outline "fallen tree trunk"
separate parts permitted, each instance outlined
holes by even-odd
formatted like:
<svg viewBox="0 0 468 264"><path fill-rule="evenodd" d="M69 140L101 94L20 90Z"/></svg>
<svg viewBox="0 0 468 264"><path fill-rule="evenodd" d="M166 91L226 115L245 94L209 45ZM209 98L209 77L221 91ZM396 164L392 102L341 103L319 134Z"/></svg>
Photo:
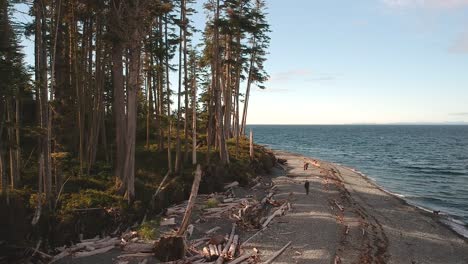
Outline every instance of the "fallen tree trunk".
<svg viewBox="0 0 468 264"><path fill-rule="evenodd" d="M202 172L201 171L200 165L197 165L197 168L195 174L194 180L192 186L191 192L188 203L181 226L180 227L177 234L179 236L183 236L185 233L188 227L193 207L195 203L198 192L199 186L201 179Z"/></svg>
<svg viewBox="0 0 468 264"><path fill-rule="evenodd" d="M237 264L242 262L246 260L255 255L255 253L247 253L249 254L245 254L234 260L228 263L229 264Z"/></svg>
<svg viewBox="0 0 468 264"><path fill-rule="evenodd" d="M283 214L285 210L285 208L287 205L287 203L284 203L281 207L268 217L264 223L263 222L262 227L265 228L271 221L274 217L279 216Z"/></svg>
<svg viewBox="0 0 468 264"><path fill-rule="evenodd" d="M271 263L280 255L285 251L287 247L289 247L292 242L293 241L290 241L278 251L269 259L265 262L264 263L264 264L268 264Z"/></svg>
<svg viewBox="0 0 468 264"><path fill-rule="evenodd" d="M227 253L228 256L233 258L235 255L239 240L239 236L237 235L235 235L233 239L232 243L231 243Z"/></svg>
<svg viewBox="0 0 468 264"><path fill-rule="evenodd" d="M220 254L216 262L216 264L223 264L224 260L227 256L227 254L233 241L235 234L236 225L235 222L232 226L232 228L230 236L224 248Z"/></svg>
<svg viewBox="0 0 468 264"><path fill-rule="evenodd" d="M113 245L111 246L105 247L98 249L92 251L80 252L75 253L74 257L76 258L92 256L93 255L99 254L107 252L111 250L116 246Z"/></svg>

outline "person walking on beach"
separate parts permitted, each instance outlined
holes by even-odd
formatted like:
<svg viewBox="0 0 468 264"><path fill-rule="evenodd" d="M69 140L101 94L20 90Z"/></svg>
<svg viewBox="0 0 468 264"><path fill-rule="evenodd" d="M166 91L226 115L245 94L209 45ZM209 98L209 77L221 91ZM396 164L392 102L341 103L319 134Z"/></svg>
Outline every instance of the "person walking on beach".
<svg viewBox="0 0 468 264"><path fill-rule="evenodd" d="M306 180L304 186L306 191L306 195L309 195L309 190L310 184L308 180Z"/></svg>
<svg viewBox="0 0 468 264"><path fill-rule="evenodd" d="M304 163L304 170L308 170L308 166L309 164L306 160Z"/></svg>

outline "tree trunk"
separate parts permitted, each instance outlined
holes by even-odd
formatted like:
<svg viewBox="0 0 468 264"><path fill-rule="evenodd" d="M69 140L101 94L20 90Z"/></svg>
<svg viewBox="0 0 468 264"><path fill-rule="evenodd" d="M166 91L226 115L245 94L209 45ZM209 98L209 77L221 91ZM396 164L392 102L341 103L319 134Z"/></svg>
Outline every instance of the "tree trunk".
<svg viewBox="0 0 468 264"><path fill-rule="evenodd" d="M127 146L124 170L127 184L127 193L126 193L129 203L133 201L135 193L134 185L135 175L135 150L136 138L137 104L137 94L139 86L140 66L141 44L139 40L139 34L138 29L134 29L129 50L129 78L127 90L127 131L126 138Z"/></svg>
<svg viewBox="0 0 468 264"><path fill-rule="evenodd" d="M162 119L164 112L164 65L165 65L163 52L159 52L157 72L158 72L158 109L159 127L158 125L159 131L159 141L158 148L161 152L164 148L165 137L164 134L164 128L162 124ZM163 19L161 15L158 20L158 30L159 34L158 39L159 39L158 44L158 48L161 50L165 47L163 42L165 38L163 38Z"/></svg>
<svg viewBox="0 0 468 264"><path fill-rule="evenodd" d="M172 167L171 146L171 121L170 94L171 94L169 78L169 53L168 32L168 18L166 13L165 18L165 22L164 26L165 28L164 32L165 38L165 67L166 77L167 99L167 116L169 121L168 124L168 133L167 137L168 149L168 172L172 174Z"/></svg>
<svg viewBox="0 0 468 264"><path fill-rule="evenodd" d="M212 68L214 69L214 88L215 110L216 132L216 136L219 147L219 151L221 163L225 164L229 164L229 158L225 139L223 119L221 104L220 77L221 71L219 51L219 28L217 24L218 23L220 10L219 4L219 0L217 0L216 9L215 23L214 42L214 64Z"/></svg>
<svg viewBox="0 0 468 264"><path fill-rule="evenodd" d="M192 68L193 68L192 75L193 73L192 80L192 165L195 165L197 162L197 154L196 150L197 140L197 124L196 126L197 118L197 108L196 95L197 91L196 74L196 62L194 62Z"/></svg>
<svg viewBox="0 0 468 264"><path fill-rule="evenodd" d="M245 133L247 114L249 101L250 91L252 80L252 76L253 66L255 59L255 51L254 51L256 46L255 37L252 44L252 52L250 60L250 63L248 75L246 92L245 97L243 113L242 119L241 132L242 135L245 135Z"/></svg>
<svg viewBox="0 0 468 264"><path fill-rule="evenodd" d="M182 76L182 55L183 43L185 32L183 29L183 25L185 18L185 0L181 0L180 28L179 33L180 38L179 43L179 65L178 80L177 113L176 141L176 146L175 169L175 173L178 174L181 169L181 139L180 134L181 112L181 98Z"/></svg>
<svg viewBox="0 0 468 264"><path fill-rule="evenodd" d="M36 32L38 44L37 48L38 56L38 65L36 65L39 75L37 81L39 87L38 89L39 93L40 121L39 123L42 130L42 133L40 141L40 151L42 158L42 168L40 165L40 170L42 169L42 177L44 185L44 191L46 198L46 204L50 207L52 199L52 183L50 165L50 154L49 150L50 134L48 131L48 120L49 114L47 80L47 51L45 43L47 43L46 36L46 29L45 8L41 3L37 3L36 10Z"/></svg>
<svg viewBox="0 0 468 264"><path fill-rule="evenodd" d="M185 0L184 2L184 17L183 22L184 20L183 48L184 73L184 102L185 106L184 125L184 140L185 144L184 149L185 154L184 157L184 161L185 163L188 159L188 146L189 144L188 139L188 135L189 133L188 128L189 124L188 124L189 102L188 80L188 76L187 53L187 25L188 21L186 18L186 13Z"/></svg>
<svg viewBox="0 0 468 264"><path fill-rule="evenodd" d="M146 86L147 100L147 104L146 127L146 149L149 149L150 133L151 124L152 110L153 101L152 88L151 86L152 82L151 83L152 78L151 69L151 65L149 64L150 60L148 60L148 53L147 56L146 60L147 64L147 73Z"/></svg>
<svg viewBox="0 0 468 264"><path fill-rule="evenodd" d="M125 142L126 134L125 99L124 88L123 66L123 62L122 58L123 54L123 46L122 41L118 40L113 43L112 54L112 71L114 94L114 103L113 108L116 125L116 150L115 163L114 161L117 188L123 186L126 146L126 140Z"/></svg>
<svg viewBox="0 0 468 264"><path fill-rule="evenodd" d="M0 180L2 193L5 193L7 188L8 183L7 182L7 176L5 172L4 156L3 141L3 132L5 125L5 119L4 110L5 105L2 107L0 107Z"/></svg>
<svg viewBox="0 0 468 264"><path fill-rule="evenodd" d="M187 207L180 227L177 233L178 236L183 236L185 233L189 225L193 207L195 204L202 175L202 173L200 165L197 165L193 182L191 190L191 193L189 198Z"/></svg>
<svg viewBox="0 0 468 264"><path fill-rule="evenodd" d="M16 158L14 146L15 146L15 135L13 125L12 115L11 110L12 112L12 107L11 100L7 98L6 107L7 122L9 125L7 129L8 133L7 134L9 145L9 155L10 183L10 189L14 189L18 186L16 186L17 182L17 177L16 172L17 174L16 163Z"/></svg>

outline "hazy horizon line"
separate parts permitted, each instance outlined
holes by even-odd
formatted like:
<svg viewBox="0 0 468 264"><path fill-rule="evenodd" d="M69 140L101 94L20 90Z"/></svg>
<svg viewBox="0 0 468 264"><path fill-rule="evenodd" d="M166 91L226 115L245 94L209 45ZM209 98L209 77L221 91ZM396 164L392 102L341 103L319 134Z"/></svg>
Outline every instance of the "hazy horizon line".
<svg viewBox="0 0 468 264"><path fill-rule="evenodd" d="M287 123L279 123L257 124L253 123L251 124L247 124L248 126L251 125L258 125L256 126L265 125L290 125L303 126L324 125L338 125L336 126L343 125L403 125L442 125L440 126L447 125L468 125L468 122L463 121L461 122L405 122L383 123L313 123L309 124Z"/></svg>

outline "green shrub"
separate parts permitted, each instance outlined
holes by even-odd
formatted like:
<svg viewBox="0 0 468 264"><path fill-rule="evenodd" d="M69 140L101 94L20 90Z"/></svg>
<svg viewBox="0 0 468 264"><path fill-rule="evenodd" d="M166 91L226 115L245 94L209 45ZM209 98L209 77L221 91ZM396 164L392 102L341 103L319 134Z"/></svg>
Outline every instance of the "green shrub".
<svg viewBox="0 0 468 264"><path fill-rule="evenodd" d="M117 207L121 207L125 206L126 201L123 197L111 194L102 191L89 189L87 190L83 190L77 193L73 193L68 195L65 195L62 201L61 211L71 211L75 209L92 208L102 208Z"/></svg>
<svg viewBox="0 0 468 264"><path fill-rule="evenodd" d="M91 177L81 177L79 178L70 178L65 184L63 188L63 193L76 193L81 191L82 190L91 189L101 191L103 191L109 188L111 184L110 182L105 180L101 180Z"/></svg>
<svg viewBox="0 0 468 264"><path fill-rule="evenodd" d="M159 219L154 220L148 221L147 221L142 224L138 229L137 231L139 236L140 237L146 240L154 240L157 238L159 229L159 223L160 223Z"/></svg>
<svg viewBox="0 0 468 264"><path fill-rule="evenodd" d="M205 208L214 208L218 206L219 205L219 201L215 198L209 198L205 203Z"/></svg>

